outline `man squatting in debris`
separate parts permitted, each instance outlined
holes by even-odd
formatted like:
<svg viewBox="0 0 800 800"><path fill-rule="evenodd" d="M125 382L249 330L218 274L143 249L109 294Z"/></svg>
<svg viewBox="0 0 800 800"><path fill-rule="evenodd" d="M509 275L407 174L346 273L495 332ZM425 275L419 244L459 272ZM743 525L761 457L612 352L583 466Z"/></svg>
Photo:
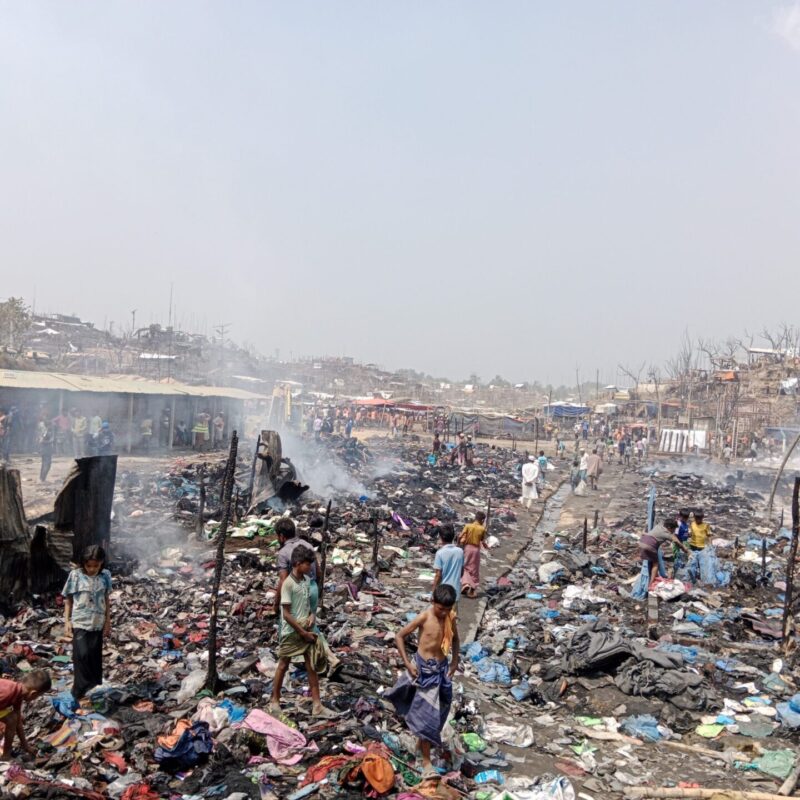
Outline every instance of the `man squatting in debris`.
<svg viewBox="0 0 800 800"><path fill-rule="evenodd" d="M23 703L30 702L51 689L51 679L48 671L36 669L31 671L24 676L20 683L12 680L0 679L0 721L4 726L4 733L2 755L2 761L10 760L12 755L12 746L15 736L19 738L20 744L29 755L33 754L33 748L28 744L24 731L22 707Z"/></svg>
<svg viewBox="0 0 800 800"><path fill-rule="evenodd" d="M486 528L484 524L487 516L482 510L475 513L475 521L464 526L459 538L459 544L464 548L464 568L462 578L463 595L474 599L480 583L480 571L481 549L489 550L485 540L486 536Z"/></svg>
<svg viewBox="0 0 800 800"><path fill-rule="evenodd" d="M439 584L434 591L431 606L396 633L395 642L406 669L397 682L384 696L394 704L397 713L404 718L411 732L417 737L423 760L423 776L434 774L431 760L431 744L442 747L441 733L448 717L452 700L452 678L458 667L460 646L455 609L456 590L448 584ZM419 629L418 648L413 662L408 658L405 639ZM447 658L452 652L452 658L448 665Z"/></svg>
<svg viewBox="0 0 800 800"><path fill-rule="evenodd" d="M283 680L293 657L303 656L312 698L312 713L315 717L328 718L336 715L321 704L319 684L319 673L324 672L328 665L324 644L320 635L314 632L316 618L311 609L309 575L315 561L314 552L308 547L300 543L291 553L292 570L282 583L280 601L282 613L278 654L279 659L273 682L272 697L269 706L270 714L280 716L280 697Z"/></svg>
<svg viewBox="0 0 800 800"><path fill-rule="evenodd" d="M89 690L101 684L103 679L102 656L103 638L109 636L111 631L111 605L109 597L112 586L111 575L104 567L106 557L104 549L96 544L84 550L80 567L71 571L62 591L64 599L64 637L72 639L73 669L73 681L72 696L76 702L81 700Z"/></svg>
<svg viewBox="0 0 800 800"><path fill-rule="evenodd" d="M681 542L676 533L678 525L675 519L670 518L665 520L661 525L657 525L649 531L641 536L639 543L640 557L647 564L650 584L656 577L659 570L659 550L662 544L671 542L685 554L689 554L686 546Z"/></svg>

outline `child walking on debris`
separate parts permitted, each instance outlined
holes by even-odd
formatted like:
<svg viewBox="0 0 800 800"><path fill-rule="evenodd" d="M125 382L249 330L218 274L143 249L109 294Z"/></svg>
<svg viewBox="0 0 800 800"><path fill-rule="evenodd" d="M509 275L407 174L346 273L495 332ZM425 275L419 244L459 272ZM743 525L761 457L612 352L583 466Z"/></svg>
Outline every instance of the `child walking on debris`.
<svg viewBox="0 0 800 800"><path fill-rule="evenodd" d="M453 587L456 593L456 603L458 603L461 591L462 575L464 567L464 553L462 549L454 544L455 532L452 524L441 524L439 536L442 545L435 554L434 567L435 572L432 589L433 593L439 585L448 585Z"/></svg>
<svg viewBox="0 0 800 800"><path fill-rule="evenodd" d="M698 509L693 512L694 519L690 527L689 544L691 551L700 551L704 549L711 532L710 524L704 522L704 513L703 509Z"/></svg>
<svg viewBox="0 0 800 800"><path fill-rule="evenodd" d="M33 754L33 749L28 743L24 731L22 707L23 703L30 702L51 689L51 679L49 673L44 670L32 670L19 682L4 679L0 680L0 721L4 726L3 748L1 760L10 760L12 753L12 746L15 736L19 738L20 744L27 754Z"/></svg>
<svg viewBox="0 0 800 800"><path fill-rule="evenodd" d="M462 579L462 591L465 597L475 598L480 581L480 570L481 548L488 549L485 540L486 528L483 524L487 515L481 511L475 513L475 522L465 525L459 537L459 543L464 549L464 569Z"/></svg>
<svg viewBox="0 0 800 800"><path fill-rule="evenodd" d="M423 761L423 775L428 776L435 774L430 757L431 745L442 747L441 734L449 713L452 700L452 677L458 668L460 644L455 611L456 594L452 585L440 584L435 589L431 606L397 633L395 642L406 669L393 688L384 697L392 702L398 714L404 717L409 729L418 739ZM418 649L412 662L407 655L405 639L419 629ZM452 658L448 665L447 658L452 652Z"/></svg>
<svg viewBox="0 0 800 800"><path fill-rule="evenodd" d="M80 567L71 571L62 592L65 599L64 609L65 637L72 637L73 681L72 695L75 701L80 701L90 689L100 685L103 679L102 660L103 638L110 635L111 627L110 617L111 607L109 596L112 586L111 575L104 567L106 556L102 546L92 545L84 551Z"/></svg>
<svg viewBox="0 0 800 800"><path fill-rule="evenodd" d="M282 613L278 654L279 659L273 682L272 698L269 707L270 714L280 716L280 699L282 684L292 659L302 654L312 697L312 713L315 717L328 718L336 716L323 706L320 699L319 676L328 666L325 648L320 636L312 630L315 624L315 616L311 611L309 574L315 559L313 551L304 545L297 545L291 553L291 571L281 587L280 598Z"/></svg>

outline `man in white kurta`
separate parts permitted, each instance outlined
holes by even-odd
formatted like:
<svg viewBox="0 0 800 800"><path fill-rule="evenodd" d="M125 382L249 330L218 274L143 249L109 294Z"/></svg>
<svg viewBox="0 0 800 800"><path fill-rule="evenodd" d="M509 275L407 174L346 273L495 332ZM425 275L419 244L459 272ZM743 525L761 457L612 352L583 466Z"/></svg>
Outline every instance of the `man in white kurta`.
<svg viewBox="0 0 800 800"><path fill-rule="evenodd" d="M580 480L585 482L587 479L587 474L589 463L589 457L585 450L581 450L581 454L579 467L580 471Z"/></svg>
<svg viewBox="0 0 800 800"><path fill-rule="evenodd" d="M526 463L522 466L522 493L520 501L526 508L530 509L532 502L538 498L538 493L536 487L536 481L539 475L539 466L534 455L531 455Z"/></svg>

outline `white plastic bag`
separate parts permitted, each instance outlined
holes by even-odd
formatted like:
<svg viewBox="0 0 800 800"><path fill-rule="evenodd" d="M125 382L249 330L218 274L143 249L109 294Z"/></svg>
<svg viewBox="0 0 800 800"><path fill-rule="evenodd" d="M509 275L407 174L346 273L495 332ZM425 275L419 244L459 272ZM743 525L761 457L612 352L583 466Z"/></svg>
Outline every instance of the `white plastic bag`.
<svg viewBox="0 0 800 800"><path fill-rule="evenodd" d="M202 688L205 682L207 675L206 670L195 670L187 675L182 681L181 686L177 694L177 702L181 704L193 698Z"/></svg>
<svg viewBox="0 0 800 800"><path fill-rule="evenodd" d="M574 494L578 496L586 496L587 492L587 486L585 481L581 480L578 485L574 490Z"/></svg>

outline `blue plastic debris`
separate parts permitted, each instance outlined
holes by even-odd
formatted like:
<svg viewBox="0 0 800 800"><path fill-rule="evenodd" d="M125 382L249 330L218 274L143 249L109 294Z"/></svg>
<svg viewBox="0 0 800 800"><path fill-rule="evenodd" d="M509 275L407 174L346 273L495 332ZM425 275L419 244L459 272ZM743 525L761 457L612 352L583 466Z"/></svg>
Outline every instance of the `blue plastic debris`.
<svg viewBox="0 0 800 800"><path fill-rule="evenodd" d="M492 660L487 657L476 663L475 666L478 672L478 676L481 681L487 683L497 683L503 685L510 685L511 681L510 673L508 667L501 662Z"/></svg>
<svg viewBox="0 0 800 800"><path fill-rule="evenodd" d="M510 691L515 700L520 702L529 698L533 690L527 680L523 680L522 682L512 687Z"/></svg>
<svg viewBox="0 0 800 800"><path fill-rule="evenodd" d="M800 694L795 694L789 701L777 704L776 706L778 718L782 725L789 728L800 728Z"/></svg>
<svg viewBox="0 0 800 800"><path fill-rule="evenodd" d="M462 646L461 650L464 657L473 663L479 662L489 654L487 652L482 646L478 640Z"/></svg>
<svg viewBox="0 0 800 800"><path fill-rule="evenodd" d="M661 733L658 730L658 721L651 715L637 715L628 717L620 723L622 728L628 735L648 741L656 742L663 738Z"/></svg>
<svg viewBox="0 0 800 800"><path fill-rule="evenodd" d="M691 647L669 643L660 643L655 649L660 651L667 652L678 653L682 655L685 662L689 663L693 663L697 660L700 651L695 647Z"/></svg>
<svg viewBox="0 0 800 800"><path fill-rule="evenodd" d="M64 717L69 718L73 718L76 716L75 712L78 707L78 703L69 691L65 691L52 698L51 701L53 708Z"/></svg>
<svg viewBox="0 0 800 800"><path fill-rule="evenodd" d="M720 587L727 586L730 582L732 566L723 564L717 556L715 549L712 545L707 545L702 551L693 552L686 566L680 570L677 577L686 582Z"/></svg>
<svg viewBox="0 0 800 800"><path fill-rule="evenodd" d="M474 778L475 783L479 784L492 783L496 783L500 785L504 784L504 778L502 774L496 770L488 770L477 774Z"/></svg>

